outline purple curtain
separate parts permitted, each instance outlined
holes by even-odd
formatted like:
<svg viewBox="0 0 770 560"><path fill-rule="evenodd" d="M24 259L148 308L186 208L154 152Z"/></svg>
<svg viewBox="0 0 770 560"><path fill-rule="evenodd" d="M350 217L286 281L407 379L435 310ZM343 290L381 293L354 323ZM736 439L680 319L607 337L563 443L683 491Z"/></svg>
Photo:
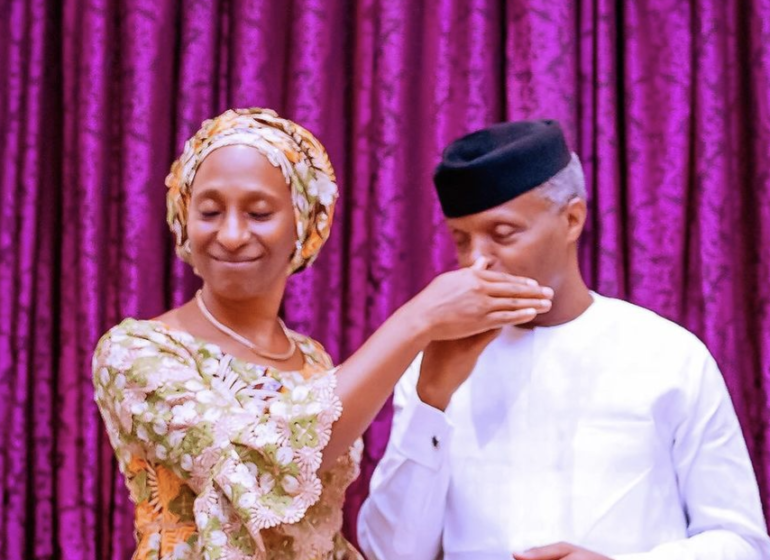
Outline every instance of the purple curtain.
<svg viewBox="0 0 770 560"><path fill-rule="evenodd" d="M587 171L591 213L582 247L582 266L592 288L648 307L688 327L705 341L722 366L752 454L767 506L770 502L770 402L770 0L584 0L569 2L537 0L0 0L0 213L0 423L4 444L0 456L0 559L127 560L132 548L132 511L92 398L89 357L100 334L125 316L148 318L191 297L197 281L175 257L164 221L164 176L184 141L205 118L234 106L268 106L304 124L324 141L338 172L342 196L331 240L314 268L293 279L284 306L290 325L321 340L336 359L347 357L395 308L455 261L429 178L443 146L462 133L502 119L560 118ZM349 536L371 472L387 441L390 411L386 406L369 431L362 479L350 489L346 521Z"/></svg>

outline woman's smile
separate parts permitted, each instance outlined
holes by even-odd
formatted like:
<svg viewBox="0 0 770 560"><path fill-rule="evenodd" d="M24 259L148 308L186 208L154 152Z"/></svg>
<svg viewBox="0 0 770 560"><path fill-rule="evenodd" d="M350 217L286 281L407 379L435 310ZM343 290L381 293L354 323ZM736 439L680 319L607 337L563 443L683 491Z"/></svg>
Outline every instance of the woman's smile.
<svg viewBox="0 0 770 560"><path fill-rule="evenodd" d="M253 257L219 256L215 256L211 255L211 259L221 266L229 268L248 268L261 260L262 255Z"/></svg>

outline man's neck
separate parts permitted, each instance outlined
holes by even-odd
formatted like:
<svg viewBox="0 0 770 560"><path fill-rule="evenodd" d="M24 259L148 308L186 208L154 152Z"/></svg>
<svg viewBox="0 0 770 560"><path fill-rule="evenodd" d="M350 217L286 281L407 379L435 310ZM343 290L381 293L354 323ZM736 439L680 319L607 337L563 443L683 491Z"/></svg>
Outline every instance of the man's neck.
<svg viewBox="0 0 770 560"><path fill-rule="evenodd" d="M571 321L577 318L585 312L593 302L593 297L578 271L577 273L569 276L563 284L556 289L551 310L539 316L527 326L547 327L560 325Z"/></svg>

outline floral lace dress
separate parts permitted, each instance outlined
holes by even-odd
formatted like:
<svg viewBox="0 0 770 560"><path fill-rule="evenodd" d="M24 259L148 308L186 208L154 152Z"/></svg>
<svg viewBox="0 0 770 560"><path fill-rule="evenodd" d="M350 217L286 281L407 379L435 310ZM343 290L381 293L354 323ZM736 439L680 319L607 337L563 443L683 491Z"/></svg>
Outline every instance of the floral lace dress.
<svg viewBox="0 0 770 560"><path fill-rule="evenodd" d="M103 336L94 354L93 369L96 399L136 509L135 523L137 547L133 560L287 560L361 560L361 556L340 534L345 489L358 475L360 442L329 471L319 474L323 448L329 440L332 424L341 415L341 405L334 392L335 382L330 359L317 342L292 332L306 360L301 372L286 372L241 361L223 353L220 348L159 322L127 319Z"/></svg>

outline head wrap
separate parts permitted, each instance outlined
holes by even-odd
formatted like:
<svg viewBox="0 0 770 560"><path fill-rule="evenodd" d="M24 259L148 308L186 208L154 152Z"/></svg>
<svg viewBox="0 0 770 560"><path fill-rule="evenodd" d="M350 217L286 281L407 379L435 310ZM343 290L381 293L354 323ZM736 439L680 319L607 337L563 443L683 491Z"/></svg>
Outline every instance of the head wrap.
<svg viewBox="0 0 770 560"><path fill-rule="evenodd" d="M301 270L312 264L330 232L334 207L338 194L334 172L325 149L312 133L294 122L279 117L273 110L258 108L228 110L216 118L204 121L200 130L185 143L183 153L172 165L165 182L167 186L167 222L175 237L177 254L186 262L190 263L190 243L187 234L188 213L194 177L203 160L214 150L228 145L247 145L255 148L266 157L271 164L280 169L290 189L295 213L297 244L290 264L292 272Z"/></svg>
<svg viewBox="0 0 770 560"><path fill-rule="evenodd" d="M447 217L454 218L482 212L504 203L541 185L567 166L572 158L559 122L552 120L538 120L500 123L464 136L449 144L442 154L442 159L434 172L434 182L443 212Z"/></svg>

